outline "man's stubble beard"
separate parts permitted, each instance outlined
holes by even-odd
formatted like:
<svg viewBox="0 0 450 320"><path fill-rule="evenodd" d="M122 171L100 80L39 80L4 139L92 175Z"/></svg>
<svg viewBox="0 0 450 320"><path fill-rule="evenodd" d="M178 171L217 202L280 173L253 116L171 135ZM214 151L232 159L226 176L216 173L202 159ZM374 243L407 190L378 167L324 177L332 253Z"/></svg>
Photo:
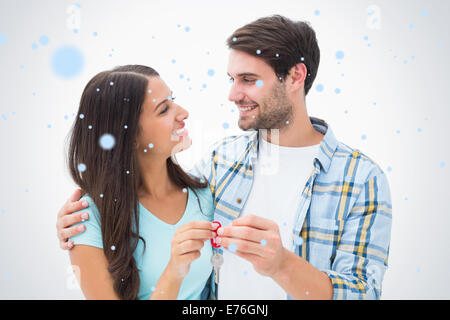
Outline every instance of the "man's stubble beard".
<svg viewBox="0 0 450 320"><path fill-rule="evenodd" d="M292 117L293 108L285 92L285 85L277 83L274 86L269 96L263 100L259 107L260 108L258 116L246 126L240 123L240 120L238 124L241 129L245 131L249 130L270 129L282 129L287 126Z"/></svg>

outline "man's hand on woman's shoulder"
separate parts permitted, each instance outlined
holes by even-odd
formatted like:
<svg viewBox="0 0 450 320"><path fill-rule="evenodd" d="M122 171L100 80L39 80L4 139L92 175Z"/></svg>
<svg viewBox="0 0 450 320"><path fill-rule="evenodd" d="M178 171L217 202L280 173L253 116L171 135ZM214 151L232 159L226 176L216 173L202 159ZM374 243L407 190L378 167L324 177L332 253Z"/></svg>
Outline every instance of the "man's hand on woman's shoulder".
<svg viewBox="0 0 450 320"><path fill-rule="evenodd" d="M73 227L71 226L75 224L87 220L89 216L87 212L79 212L75 214L71 214L74 212L79 211L89 206L88 201L84 200L80 201L82 190L78 188L66 202L59 211L57 217L56 227L61 249L65 250L69 250L73 247L73 243L68 241L69 238L81 233L85 231L85 226L82 224Z"/></svg>

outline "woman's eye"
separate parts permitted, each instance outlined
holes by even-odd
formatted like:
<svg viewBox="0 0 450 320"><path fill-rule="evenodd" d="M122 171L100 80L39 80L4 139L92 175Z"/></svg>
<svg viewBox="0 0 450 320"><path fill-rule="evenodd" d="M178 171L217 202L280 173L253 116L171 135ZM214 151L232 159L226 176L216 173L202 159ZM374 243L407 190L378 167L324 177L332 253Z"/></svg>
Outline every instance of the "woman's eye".
<svg viewBox="0 0 450 320"><path fill-rule="evenodd" d="M167 104L161 112L159 113L162 114L166 112L167 112L167 111L169 107Z"/></svg>
<svg viewBox="0 0 450 320"><path fill-rule="evenodd" d="M168 111L169 107L169 105L165 105L164 109L159 113L162 114ZM176 98L177 97L171 96L169 100L173 102Z"/></svg>

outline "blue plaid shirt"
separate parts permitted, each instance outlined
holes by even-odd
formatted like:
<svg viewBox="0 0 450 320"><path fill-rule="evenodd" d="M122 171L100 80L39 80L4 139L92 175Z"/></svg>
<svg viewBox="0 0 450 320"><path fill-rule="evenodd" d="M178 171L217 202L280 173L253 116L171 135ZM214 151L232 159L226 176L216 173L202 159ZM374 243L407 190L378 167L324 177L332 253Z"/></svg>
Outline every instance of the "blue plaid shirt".
<svg viewBox="0 0 450 320"><path fill-rule="evenodd" d="M329 276L333 286L333 299L379 299L381 295L381 287L384 274L387 268L392 220L392 210L390 192L387 177L377 164L358 150L353 149L338 141L327 123L322 120L310 117L311 122L315 129L324 134L318 153L311 166L311 173L303 190L298 190L301 195L292 236L292 251ZM257 158L258 146L258 131L253 131L244 135L228 137L214 144L211 150L191 171L193 175L206 177L213 195L215 207L214 219L226 226L240 215L251 190L253 181L253 167ZM212 276L210 283L210 298L218 299Z"/></svg>

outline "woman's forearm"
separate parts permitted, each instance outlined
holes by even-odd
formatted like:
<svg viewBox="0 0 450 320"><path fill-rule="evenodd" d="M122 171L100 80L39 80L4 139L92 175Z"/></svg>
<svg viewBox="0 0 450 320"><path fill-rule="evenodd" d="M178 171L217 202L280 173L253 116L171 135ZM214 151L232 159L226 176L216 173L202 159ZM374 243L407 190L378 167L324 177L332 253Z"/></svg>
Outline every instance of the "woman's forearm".
<svg viewBox="0 0 450 320"><path fill-rule="evenodd" d="M150 300L176 300L182 283L183 279L177 278L171 273L169 268L166 268L160 277L151 296L150 295Z"/></svg>

